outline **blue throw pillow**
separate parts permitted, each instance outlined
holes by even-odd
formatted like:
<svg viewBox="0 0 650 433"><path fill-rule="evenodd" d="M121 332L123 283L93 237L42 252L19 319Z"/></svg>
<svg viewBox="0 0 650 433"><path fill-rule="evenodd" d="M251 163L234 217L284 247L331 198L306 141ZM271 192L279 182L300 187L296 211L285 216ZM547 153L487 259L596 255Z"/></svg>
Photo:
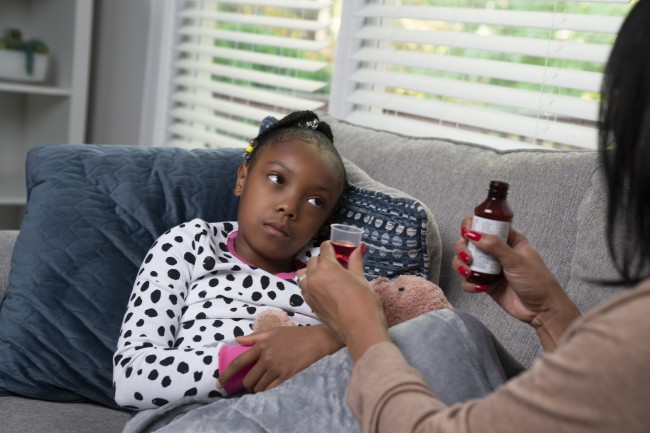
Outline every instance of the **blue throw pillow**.
<svg viewBox="0 0 650 433"><path fill-rule="evenodd" d="M91 400L114 408L112 384L112 359L125 309L137 271L151 245L163 232L182 222L197 218L213 221L236 220L238 199L233 194L237 168L242 158L242 149L191 150L125 146L69 145L47 145L31 149L27 161L27 210L14 250L6 295L0 306L0 394L13 393L28 397L58 401ZM421 202L372 180L352 163L346 160L349 181L334 221L344 222L363 227L369 248L365 259L367 278L405 274L427 275L436 282L440 266L440 239L433 217Z"/></svg>

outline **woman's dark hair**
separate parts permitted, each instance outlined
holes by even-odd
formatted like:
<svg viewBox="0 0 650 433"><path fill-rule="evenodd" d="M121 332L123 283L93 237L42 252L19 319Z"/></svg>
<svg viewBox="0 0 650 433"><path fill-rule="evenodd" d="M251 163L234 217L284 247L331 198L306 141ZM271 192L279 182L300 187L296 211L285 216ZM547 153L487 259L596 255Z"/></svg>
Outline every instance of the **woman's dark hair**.
<svg viewBox="0 0 650 433"><path fill-rule="evenodd" d="M297 111L288 115L270 126L251 141L252 151L246 153L245 160L251 168L255 163L259 155L265 147L274 145L284 141L297 138L314 145L319 149L330 155L335 164L340 181L341 192L346 183L346 173L343 161L339 153L333 144L334 138L330 127L327 123L320 121L319 117L311 111Z"/></svg>
<svg viewBox="0 0 650 433"><path fill-rule="evenodd" d="M637 282L649 275L650 263L650 58L648 51L650 44L650 0L637 2L624 22L612 50L606 67L601 91L599 144L602 162L607 181L608 189L607 237L611 254L624 283Z"/></svg>

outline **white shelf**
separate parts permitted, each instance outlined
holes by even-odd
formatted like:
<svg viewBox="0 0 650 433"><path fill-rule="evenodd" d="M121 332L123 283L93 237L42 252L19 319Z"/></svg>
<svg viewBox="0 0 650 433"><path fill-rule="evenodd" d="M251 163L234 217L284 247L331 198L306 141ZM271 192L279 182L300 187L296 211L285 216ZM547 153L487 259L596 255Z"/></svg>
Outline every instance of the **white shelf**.
<svg viewBox="0 0 650 433"><path fill-rule="evenodd" d="M21 84L6 82L0 82L0 92L6 92L30 94L35 94L68 97L72 94L70 89L44 85L25 84Z"/></svg>

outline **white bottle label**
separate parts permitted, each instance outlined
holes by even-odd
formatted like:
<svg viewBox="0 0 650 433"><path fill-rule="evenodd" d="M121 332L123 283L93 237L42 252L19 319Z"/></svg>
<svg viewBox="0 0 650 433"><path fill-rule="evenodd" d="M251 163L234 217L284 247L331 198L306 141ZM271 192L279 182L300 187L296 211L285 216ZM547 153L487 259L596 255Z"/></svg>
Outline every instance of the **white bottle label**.
<svg viewBox="0 0 650 433"><path fill-rule="evenodd" d="M481 251L470 241L468 247L472 256L471 270L477 272L496 275L501 273L501 266L499 262L491 256ZM510 227L510 222L500 221L488 219L482 217L474 216L471 230L474 231L496 235L505 240L507 240Z"/></svg>

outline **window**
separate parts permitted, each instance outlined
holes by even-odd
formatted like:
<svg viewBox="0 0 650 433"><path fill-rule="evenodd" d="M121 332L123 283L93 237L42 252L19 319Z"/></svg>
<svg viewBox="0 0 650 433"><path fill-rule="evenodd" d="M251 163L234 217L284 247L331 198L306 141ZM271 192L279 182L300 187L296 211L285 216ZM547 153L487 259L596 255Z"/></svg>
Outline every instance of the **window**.
<svg viewBox="0 0 650 433"><path fill-rule="evenodd" d="M569 146L590 149L596 148L598 106L601 72L616 34L629 7L626 1L597 2L524 0L412 0L408 1L364 1L344 2L342 21L337 58L330 114L354 123L419 136L438 136L487 144L500 148L543 146L556 148ZM341 45L341 39L353 42Z"/></svg>
<svg viewBox="0 0 650 433"><path fill-rule="evenodd" d="M164 142L169 145L185 147L241 146L256 135L260 120L269 115L278 117L295 110L317 110L323 108L327 100L331 78L330 66L334 40L330 33L332 0L208 0L202 1L175 1L170 11L174 18L172 25L173 49L166 66L170 70L165 127Z"/></svg>
<svg viewBox="0 0 650 433"><path fill-rule="evenodd" d="M322 110L353 123L418 136L436 136L481 143L503 149L517 147L596 148L598 104L602 70L617 32L631 4L625 0L560 1L556 0L235 0L167 0L162 39L162 59L155 64L159 72L152 115L149 142L189 147L242 146L257 133L258 124L267 115L278 117L297 109Z"/></svg>

